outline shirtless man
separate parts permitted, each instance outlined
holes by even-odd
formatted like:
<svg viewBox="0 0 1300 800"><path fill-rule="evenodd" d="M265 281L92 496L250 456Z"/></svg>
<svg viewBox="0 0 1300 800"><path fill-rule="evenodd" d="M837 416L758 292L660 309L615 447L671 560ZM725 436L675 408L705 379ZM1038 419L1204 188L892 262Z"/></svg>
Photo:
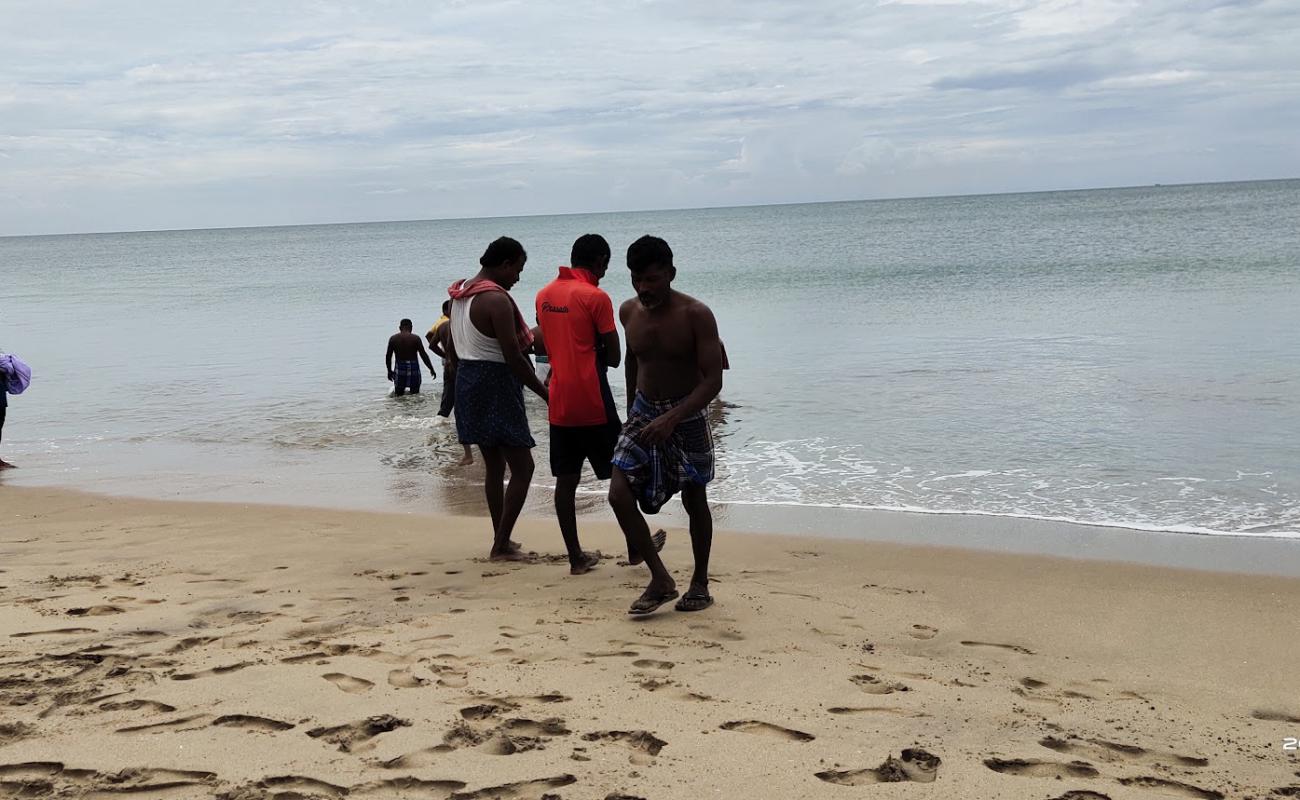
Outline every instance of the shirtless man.
<svg viewBox="0 0 1300 800"><path fill-rule="evenodd" d="M628 392L628 415L614 455L609 500L631 549L644 555L652 579L628 612L637 615L651 613L664 603L678 597L675 581L657 554L643 512L654 514L680 489L683 505L688 514L695 568L687 592L675 606L678 611L700 611L712 605L708 575L713 523L705 486L713 477L713 444L704 410L722 388L722 353L714 314L705 304L670 287L676 275L672 251L663 239L646 235L629 246L627 260L636 297L623 303L619 312L628 343L625 364Z"/></svg>
<svg viewBox="0 0 1300 800"><path fill-rule="evenodd" d="M399 324L399 332L390 337L385 358L389 381L394 382L394 396L402 396L408 389L413 394L420 393L421 377L418 359L422 359L429 370L432 378L436 377L435 370L420 338L412 332L413 325L411 319L402 319ZM392 363L396 356L396 370Z"/></svg>

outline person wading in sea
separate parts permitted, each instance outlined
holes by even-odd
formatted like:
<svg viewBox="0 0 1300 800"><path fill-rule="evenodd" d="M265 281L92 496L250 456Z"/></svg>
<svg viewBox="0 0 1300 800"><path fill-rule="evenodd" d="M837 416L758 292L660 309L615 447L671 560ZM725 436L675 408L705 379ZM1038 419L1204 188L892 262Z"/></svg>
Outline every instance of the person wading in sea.
<svg viewBox="0 0 1300 800"><path fill-rule="evenodd" d="M522 390L525 385L545 401L549 396L524 354L531 344L531 331L508 292L518 281L527 258L524 247L512 238L502 237L492 242L480 259L481 270L471 279L457 281L448 288L451 299L449 357L456 372L455 416L459 442L478 446L485 468L485 494L493 524L493 544L489 555L492 560L520 560L520 546L510 538L526 498L534 467L531 450L536 444L529 430ZM509 484L502 493L506 467L510 470Z"/></svg>
<svg viewBox="0 0 1300 800"><path fill-rule="evenodd" d="M632 614L647 614L678 596L675 581L656 552L643 513L655 514L679 490L688 516L695 565L689 588L675 606L678 611L702 611L714 602L709 590L708 566L711 551L712 519L705 488L714 476L713 441L704 410L722 389L723 358L715 317L706 304L671 288L676 272L671 249L663 239L644 235L627 249L627 263L636 297L621 304L620 314L627 340L626 374L630 408L614 454L609 500L631 549L643 554L651 575L650 583L628 611Z"/></svg>
<svg viewBox="0 0 1300 800"><path fill-rule="evenodd" d="M421 358L429 370L432 378L436 378L436 372L420 338L412 333L413 325L411 319L402 319L399 324L399 332L391 336L388 343L385 360L389 381L394 382L394 396L400 396L408 391L412 394L420 394L421 378L419 362ZM394 356L396 360L396 369L394 369Z"/></svg>

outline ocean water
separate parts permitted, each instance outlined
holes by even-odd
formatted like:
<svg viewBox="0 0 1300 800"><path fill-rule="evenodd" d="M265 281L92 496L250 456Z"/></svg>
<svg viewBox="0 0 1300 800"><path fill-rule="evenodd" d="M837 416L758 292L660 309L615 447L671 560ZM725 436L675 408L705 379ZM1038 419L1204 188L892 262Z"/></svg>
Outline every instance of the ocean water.
<svg viewBox="0 0 1300 800"><path fill-rule="evenodd" d="M679 288L712 305L732 362L721 399L711 411L720 457L712 498L732 504L862 508L1030 517L1152 530L1300 537L1300 181L1268 182L639 213L40 237L0 238L0 347L23 356L36 371L31 391L13 399L0 455L22 466L2 477L10 485L61 485L150 496L258 500L412 510L466 510L478 503L477 470L457 468L453 428L435 416L441 381L428 382L420 398L391 398L382 363L386 341L404 315L426 330L453 279L472 274L485 243L503 233L521 239L531 255L515 295L526 308L582 232L602 232L616 251L605 287L617 302L632 296L621 254L643 232L664 236L676 250ZM547 482L543 407L531 404L540 486ZM600 485L587 483L588 507L600 506Z"/></svg>

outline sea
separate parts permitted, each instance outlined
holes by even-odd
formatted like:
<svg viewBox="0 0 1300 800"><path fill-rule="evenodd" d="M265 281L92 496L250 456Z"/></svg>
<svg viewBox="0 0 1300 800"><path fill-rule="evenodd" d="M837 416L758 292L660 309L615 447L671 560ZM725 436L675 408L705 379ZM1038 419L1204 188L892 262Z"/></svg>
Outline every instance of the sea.
<svg viewBox="0 0 1300 800"><path fill-rule="evenodd" d="M723 391L709 412L719 454L713 501L738 508L883 510L1069 522L1141 532L1300 539L1300 180L645 212L0 238L0 349L19 355L34 368L31 389L11 399L0 456L20 466L0 476L5 485L60 486L137 496L427 512L482 513L481 466L459 467L454 425L436 415L442 381L425 380L421 396L393 398L384 367L385 342L407 316L421 333L435 321L450 282L473 274L486 243L504 234L521 240L530 256L514 296L529 314L536 291L566 262L572 239L592 231L609 239L615 255L603 285L617 303L632 296L623 253L645 232L665 237L675 252L677 288L712 306L731 361ZM539 446L532 513L548 509L545 408L533 397L528 408ZM582 488L584 510L600 514L604 489L588 475ZM625 391L621 370L613 372L616 397Z"/></svg>

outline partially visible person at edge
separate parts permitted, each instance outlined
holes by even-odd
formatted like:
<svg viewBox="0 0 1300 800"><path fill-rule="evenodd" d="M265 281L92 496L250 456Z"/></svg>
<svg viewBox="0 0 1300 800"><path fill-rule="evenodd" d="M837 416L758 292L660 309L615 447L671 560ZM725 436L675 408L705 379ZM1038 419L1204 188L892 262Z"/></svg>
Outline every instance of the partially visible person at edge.
<svg viewBox="0 0 1300 800"><path fill-rule="evenodd" d="M544 334L538 319L539 324L531 329L534 339L529 352L534 358L535 371L539 380L550 389L551 366L546 347Z"/></svg>
<svg viewBox="0 0 1300 800"><path fill-rule="evenodd" d="M492 560L519 560L521 546L510 538L525 501L535 465L530 451L536 444L529 430L522 392L524 385L547 401L548 391L537 378L525 354L532 342L531 331L508 292L518 281L527 257L520 242L503 236L490 244L480 259L481 270L470 279L457 281L448 288L451 299L449 357L456 371L455 392L456 427L461 444L478 446L485 468L485 494L493 524ZM511 473L503 494L503 482L507 465Z"/></svg>
<svg viewBox="0 0 1300 800"><path fill-rule="evenodd" d="M0 444L3 440L3 430L7 412L8 381L9 377L8 364L7 360L0 358ZM0 470L8 469L14 467L14 465L0 458Z"/></svg>
<svg viewBox="0 0 1300 800"><path fill-rule="evenodd" d="M576 493L585 460L599 481L609 480L621 423L605 371L621 364L621 348L610 297L598 286L608 269L611 253L607 240L597 234L586 234L578 238L571 248L570 266L560 266L557 277L539 291L534 304L550 369L548 386L551 399L548 410L551 472L555 479L554 506L573 575L585 574L599 562L598 556L582 551L577 530ZM635 549L629 549L632 564L642 561Z"/></svg>
<svg viewBox="0 0 1300 800"><path fill-rule="evenodd" d="M390 337L386 351L385 362L388 374L388 380L394 382L394 396L402 396L408 389L411 394L419 394L421 383L420 359L428 368L432 378L436 378L436 372L420 338L412 332L413 325L411 319L401 319L399 325L399 332ZM396 367L394 368L394 358L396 358Z"/></svg>
<svg viewBox="0 0 1300 800"><path fill-rule="evenodd" d="M609 500L631 548L643 554L652 579L628 611L632 614L647 614L679 596L674 579L656 552L643 513L654 514L679 490L688 516L695 565L689 587L674 607L680 611L700 611L712 605L708 574L712 535L712 519L705 488L714 476L713 441L704 410L721 390L723 357L715 317L705 304L672 288L676 273L671 248L660 238L644 235L627 249L627 263L636 297L623 303L619 312L627 338L626 372L630 411L615 448Z"/></svg>
<svg viewBox="0 0 1300 800"><path fill-rule="evenodd" d="M455 390L455 370L447 354L448 342L450 338L450 320L451 300L447 299L442 304L442 314L426 334L430 350L441 359L443 370L443 384L441 400L438 415L449 419L454 408ZM467 466L473 463L472 448L467 444L463 444L464 455L457 465Z"/></svg>

